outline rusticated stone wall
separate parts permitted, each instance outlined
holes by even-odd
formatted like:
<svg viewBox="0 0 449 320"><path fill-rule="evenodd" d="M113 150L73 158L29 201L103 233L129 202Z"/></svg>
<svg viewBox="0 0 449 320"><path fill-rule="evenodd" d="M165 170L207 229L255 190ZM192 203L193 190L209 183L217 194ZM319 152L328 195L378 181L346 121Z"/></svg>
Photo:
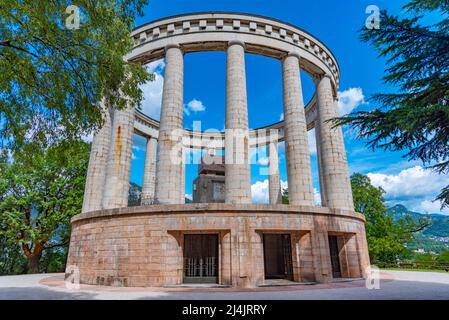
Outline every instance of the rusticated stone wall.
<svg viewBox="0 0 449 320"><path fill-rule="evenodd" d="M217 204L187 204L183 205L158 205L97 211L76 216L72 221L72 234L67 265L79 267L81 283L120 286L160 286L181 284L183 280L183 235L187 233L214 233L219 235L219 284L241 287L255 287L265 283L262 233L291 233L294 274L294 281L309 281L326 282L332 280L329 250L327 239L328 234L337 234L341 240L341 265L345 276L355 278L363 276L362 272L369 263L364 230L363 215L349 212L331 212L325 208L287 205L243 205Z"/></svg>

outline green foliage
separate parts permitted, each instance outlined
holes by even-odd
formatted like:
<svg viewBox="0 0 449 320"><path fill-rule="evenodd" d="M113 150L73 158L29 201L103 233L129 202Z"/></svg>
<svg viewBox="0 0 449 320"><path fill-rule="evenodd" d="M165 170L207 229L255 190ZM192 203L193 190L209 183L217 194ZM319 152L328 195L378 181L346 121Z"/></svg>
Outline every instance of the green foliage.
<svg viewBox="0 0 449 320"><path fill-rule="evenodd" d="M446 251L439 254L436 259L438 263L444 264L449 266L449 251Z"/></svg>
<svg viewBox="0 0 449 320"><path fill-rule="evenodd" d="M398 258L410 256L410 251L406 248L406 244L413 239L413 233L421 230L428 225L425 223L417 223L408 218L402 218L395 221L387 213L383 197L384 189L373 186L369 178L359 173L354 173L351 177L351 181L355 210L365 215L366 220L365 225L370 257L372 263L381 267L394 264Z"/></svg>
<svg viewBox="0 0 449 320"><path fill-rule="evenodd" d="M286 188L284 189L282 189L282 204L289 204L288 191L288 189Z"/></svg>
<svg viewBox="0 0 449 320"><path fill-rule="evenodd" d="M138 85L149 79L149 75L141 65L125 62L123 58L133 45L130 33L136 14L142 14L142 7L149 1L145 0L79 0L75 2L69 0L47 1L1 0L0 12L0 141L11 146L21 146L24 141L46 145L66 140L74 140L98 128L102 124L101 99L115 108L123 108L128 102L135 106L142 100L142 93ZM73 4L80 8L80 28L71 30L66 28L65 23L69 16L66 12L66 7Z"/></svg>
<svg viewBox="0 0 449 320"><path fill-rule="evenodd" d="M429 225L424 229L414 234L414 239L410 242L407 243L407 247L412 250L422 249L427 252L431 252L440 253L449 250L449 217L438 214L423 214L411 211L402 205L395 205L394 207L388 208L388 214L392 217L394 221L405 218L413 220L418 225L424 224Z"/></svg>
<svg viewBox="0 0 449 320"><path fill-rule="evenodd" d="M9 241L6 237L0 235L0 275L19 274L26 273L28 268L27 261L22 252L20 247L17 243L13 241Z"/></svg>
<svg viewBox="0 0 449 320"><path fill-rule="evenodd" d="M384 79L385 83L398 87L398 93L378 94L372 97L372 101L378 103L380 107L370 111L361 111L336 120L338 124L351 124L357 128L359 137L369 139L368 146L392 151L403 150L407 151L406 157L412 160L418 159L441 174L449 174L449 49L449 6L447 1L423 0L414 0L404 7L415 17L408 19L390 15L385 11L381 12L381 29L361 29L361 40L369 43L378 51L380 56L387 58L388 67ZM425 26L420 24L421 18L419 14L429 12L437 9L441 14L441 21L433 25ZM442 190L437 199L441 201L442 207L449 206L449 186Z"/></svg>
<svg viewBox="0 0 449 320"><path fill-rule="evenodd" d="M433 262L434 260L434 255L433 255L430 253L424 253L422 254L416 254L414 259L415 261L415 262L423 264Z"/></svg>
<svg viewBox="0 0 449 320"><path fill-rule="evenodd" d="M141 197L142 187L133 182L130 183L128 198L128 206L140 206L141 202Z"/></svg>
<svg viewBox="0 0 449 320"><path fill-rule="evenodd" d="M89 156L90 145L86 143L73 141L69 143L61 143L48 149L25 148L19 151L14 152L12 162L3 157L1 164L0 177L0 236L12 249L20 247L28 261L30 272L38 272L40 260L44 251L67 245L70 231L69 226L70 218L81 211L85 180Z"/></svg>

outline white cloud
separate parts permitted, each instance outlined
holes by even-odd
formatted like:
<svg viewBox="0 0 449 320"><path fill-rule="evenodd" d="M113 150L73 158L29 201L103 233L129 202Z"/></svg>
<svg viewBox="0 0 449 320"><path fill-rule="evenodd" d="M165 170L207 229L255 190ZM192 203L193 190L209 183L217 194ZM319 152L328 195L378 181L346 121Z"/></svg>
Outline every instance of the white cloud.
<svg viewBox="0 0 449 320"><path fill-rule="evenodd" d="M268 157L259 157L258 162L258 164L265 166L269 164L269 160Z"/></svg>
<svg viewBox="0 0 449 320"><path fill-rule="evenodd" d="M418 211L436 213L440 212L439 206L439 202L431 202L447 184L447 176L438 174L431 170L427 170L418 165L413 167L402 170L397 174L368 173L367 175L370 179L373 185L383 188L386 192L385 197L389 204L401 202L409 208Z"/></svg>
<svg viewBox="0 0 449 320"><path fill-rule="evenodd" d="M313 188L314 196L314 201L315 205L320 206L321 206L321 196L319 191L315 188Z"/></svg>
<svg viewBox="0 0 449 320"><path fill-rule="evenodd" d="M386 192L386 196L389 198L397 198L415 196L425 196L423 195L435 196L447 183L447 176L440 175L431 170L426 170L420 166L416 166L400 171L397 175L391 174L390 175L378 173L367 173L368 176L374 185L382 187Z"/></svg>
<svg viewBox="0 0 449 320"><path fill-rule="evenodd" d="M283 121L284 119L284 115L283 111L280 115L279 121Z"/></svg>
<svg viewBox="0 0 449 320"><path fill-rule="evenodd" d="M149 81L141 86L143 93L143 99L141 107L143 113L159 121L160 115L160 111L162 100L164 78L162 74L163 70L165 67L165 63L163 59L149 63L146 67L148 71L155 74L155 81Z"/></svg>
<svg viewBox="0 0 449 320"><path fill-rule="evenodd" d="M449 214L449 208L443 208L445 209L441 210L441 204L439 201L435 201L425 200L420 203L420 208L421 208L423 213L442 213Z"/></svg>
<svg viewBox="0 0 449 320"><path fill-rule="evenodd" d="M269 197L268 188L269 184L268 179L263 180L265 181L258 181L251 185L251 191L252 199L253 203L268 203Z"/></svg>
<svg viewBox="0 0 449 320"><path fill-rule="evenodd" d="M253 203L269 203L269 183L268 179L263 180L265 181L258 181L253 184L252 184L251 188L252 198ZM315 205L321 205L321 197L319 191L315 188L313 189L314 195L314 199ZM287 181L280 180L281 188L281 190L287 189L288 185Z"/></svg>
<svg viewBox="0 0 449 320"><path fill-rule="evenodd" d="M92 132L86 135L81 136L81 140L85 142L88 142L89 143L93 141L93 139L94 133Z"/></svg>
<svg viewBox="0 0 449 320"><path fill-rule="evenodd" d="M188 200L193 200L193 198L192 194L185 194L185 198L190 199Z"/></svg>
<svg viewBox="0 0 449 320"><path fill-rule="evenodd" d="M195 99L193 99L184 106L184 112L188 115L190 115L193 111L193 113L205 111L206 109L202 101Z"/></svg>
<svg viewBox="0 0 449 320"><path fill-rule="evenodd" d="M349 113L360 105L366 103L364 99L364 95L362 89L360 88L350 88L341 92L338 92L339 101L338 102L339 111L340 115L344 115L349 114Z"/></svg>
<svg viewBox="0 0 449 320"><path fill-rule="evenodd" d="M315 133L315 129L313 129L308 131L308 141L309 151L311 155L315 155L317 152L316 137Z"/></svg>

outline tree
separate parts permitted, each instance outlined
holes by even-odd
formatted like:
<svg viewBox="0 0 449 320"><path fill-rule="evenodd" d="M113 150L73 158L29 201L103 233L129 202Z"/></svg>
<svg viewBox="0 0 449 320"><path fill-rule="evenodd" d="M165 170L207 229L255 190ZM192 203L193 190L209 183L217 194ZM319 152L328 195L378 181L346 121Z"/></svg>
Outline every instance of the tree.
<svg viewBox="0 0 449 320"><path fill-rule="evenodd" d="M10 240L5 237L0 235L0 275L19 274L26 273L27 269L27 262L22 253L19 245L15 242Z"/></svg>
<svg viewBox="0 0 449 320"><path fill-rule="evenodd" d="M357 128L359 137L368 139L368 147L395 151L404 150L408 153L404 156L412 160L419 159L427 166L442 174L449 174L449 24L449 1L413 0L404 7L409 13L414 14L413 18L401 18L391 15L386 11L381 12L381 29L361 29L361 40L370 44L379 52L379 56L387 58L388 67L384 81L398 88L398 93L378 94L374 95L371 100L380 106L372 111L360 111L335 120L338 125L351 124ZM433 11L441 13L441 21L435 24L425 26L420 23L423 14ZM442 190L436 199L441 201L442 208L449 206L449 185Z"/></svg>
<svg viewBox="0 0 449 320"><path fill-rule="evenodd" d="M89 143L71 141L64 142L47 149L26 148L13 153L13 159L2 158L0 174L0 238L12 245L20 247L28 262L28 271L34 273L39 272L39 265L42 255L56 248L67 245L70 231L69 225L71 217L81 211L85 180L89 156Z"/></svg>
<svg viewBox="0 0 449 320"><path fill-rule="evenodd" d="M142 65L126 62L123 58L133 45L130 33L136 14L142 14L142 8L149 0L77 0L75 10L70 0L44 1L2 0L0 11L0 141L9 147L19 145L24 141L47 145L68 139L73 140L89 133L101 126L103 118L100 103L103 97L105 103L115 108L124 108L129 98L129 104L136 105L140 103L143 94L138 86L150 78ZM77 29L75 24L65 22L75 22L76 8L79 9L80 25Z"/></svg>
<svg viewBox="0 0 449 320"><path fill-rule="evenodd" d="M351 183L355 210L365 215L366 220L365 225L369 252L372 263L381 266L391 265L396 262L397 258L408 253L405 245L413 239L413 234L428 226L427 221L414 222L410 219L400 219L394 222L392 217L387 215L387 209L385 205L383 196L384 192L383 188L373 186L369 178L359 173L354 173L351 177Z"/></svg>
<svg viewBox="0 0 449 320"><path fill-rule="evenodd" d="M128 205L129 207L134 206L140 206L141 204L141 197L142 187L133 182L130 182L128 198Z"/></svg>
<svg viewBox="0 0 449 320"><path fill-rule="evenodd" d="M282 188L282 204L289 204L288 192L288 188L284 188L283 190Z"/></svg>

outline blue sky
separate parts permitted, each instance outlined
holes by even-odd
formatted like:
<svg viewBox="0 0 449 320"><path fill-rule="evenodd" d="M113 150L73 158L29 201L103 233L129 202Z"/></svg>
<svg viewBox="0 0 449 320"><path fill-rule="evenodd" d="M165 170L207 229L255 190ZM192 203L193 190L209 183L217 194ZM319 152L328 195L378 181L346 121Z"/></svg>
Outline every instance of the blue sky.
<svg viewBox="0 0 449 320"><path fill-rule="evenodd" d="M400 8L406 1L368 1L362 0L340 1L321 0L309 1L288 0L280 1L256 0L150 0L143 17L137 18L137 25L168 16L177 14L204 11L232 11L257 14L275 18L297 25L319 38L331 49L338 61L341 69L340 96L340 105L342 112L360 109L370 109L375 107L367 101L372 94L380 92L389 92L395 90L382 83L386 62L377 58L377 54L371 47L359 41L357 32L363 25L368 16L365 12L368 5L375 4L381 9L385 8L396 14L402 13ZM400 152L371 151L366 148L363 141L356 139L355 132L350 128L344 128L345 143L348 157L350 172L360 172L369 176L374 184L381 186L387 191L386 200L389 205L400 203L415 211L434 213L440 212L438 203L432 201L442 187L447 184L448 178L423 169L420 161L408 162ZM184 104L184 127L191 129L194 121L201 121L202 130L212 129L223 130L225 110L225 79L226 57L224 52L205 52L185 55ZM250 128L255 128L279 121L282 113L282 78L280 62L269 58L247 54L246 59L249 123ZM145 113L159 120L160 101L162 90L164 67L164 61L152 62L149 68L157 74L157 80L143 87L145 98L142 107ZM131 180L141 185L145 153L145 140L135 135L134 142ZM254 202L267 202L267 176L261 175L259 170L264 165L252 165L251 181ZM310 136L313 183L318 198L319 189L313 131ZM313 83L307 73L301 73L305 104L312 97L314 90ZM192 194L192 182L197 172L197 165L186 165L186 195ZM284 150L280 145L280 161L281 179L285 185L287 179ZM264 163L263 153L260 162Z"/></svg>

